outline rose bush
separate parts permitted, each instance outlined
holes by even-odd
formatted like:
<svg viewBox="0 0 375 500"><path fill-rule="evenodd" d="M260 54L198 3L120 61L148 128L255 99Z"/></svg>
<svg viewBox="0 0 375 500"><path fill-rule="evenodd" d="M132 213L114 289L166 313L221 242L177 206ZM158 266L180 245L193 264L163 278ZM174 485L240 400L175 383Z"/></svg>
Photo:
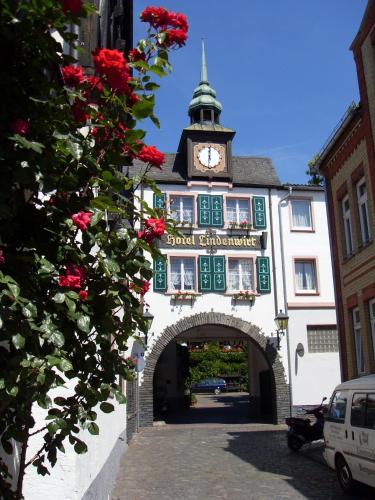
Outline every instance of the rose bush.
<svg viewBox="0 0 375 500"><path fill-rule="evenodd" d="M25 469L32 464L40 474L47 474L67 445L79 453L87 451L82 431L98 435L97 411L113 412L113 397L120 403L126 402L118 379L132 379L134 364L123 357L129 337L146 331L141 305L152 275L150 260L159 254L152 244L172 225L161 210L154 210L134 194L140 184L157 188L146 175L151 168L162 168L163 154L144 142L145 132L136 126L139 119L149 118L158 126L154 111L154 91L159 87L150 77L167 75L170 70L168 48L182 45L183 38L167 34L174 30L187 31L186 17L160 8L142 13L142 20L150 23L147 37L139 42L129 59L116 50L98 49L92 54L96 75L87 75L70 55L61 53L61 46L56 40L56 33L74 50L78 42L77 36L66 28L89 14L93 7L79 0L60 0L26 1L1 0L0 37L2 98L0 102L2 120L0 137L2 181L0 187L0 426L1 444L6 453L14 453L15 446L19 446L19 473L15 492L10 486L5 465L0 460L0 490L3 497L21 499ZM134 179L127 178L121 171L135 157L146 163ZM43 437L41 448L32 456L27 455L28 442L37 433ZM46 420L40 425L33 419L32 408L35 403L46 410ZM51 395L51 390L67 384L71 389L62 396Z"/></svg>

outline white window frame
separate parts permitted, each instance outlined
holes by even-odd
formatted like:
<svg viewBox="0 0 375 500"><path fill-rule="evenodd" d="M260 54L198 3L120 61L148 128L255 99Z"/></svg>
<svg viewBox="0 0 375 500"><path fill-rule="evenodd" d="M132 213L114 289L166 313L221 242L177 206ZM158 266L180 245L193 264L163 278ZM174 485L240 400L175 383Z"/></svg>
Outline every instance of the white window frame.
<svg viewBox="0 0 375 500"><path fill-rule="evenodd" d="M173 255L169 256L168 277L168 292L176 293L179 291L183 291L187 293L192 293L196 292L197 288L197 256L186 255ZM183 279L181 279L181 288L173 288L172 283L172 260L176 259L181 260L180 267L180 272L182 277L184 273L184 260L188 259L192 260L194 265L193 270L194 284L193 288L189 289L185 289L185 284Z"/></svg>
<svg viewBox="0 0 375 500"><path fill-rule="evenodd" d="M255 285L256 287L255 278L254 258L248 257L242 257L228 256L227 261L227 292L231 293L236 292L249 290L247 291L251 292L255 292ZM242 275L243 277L241 262L242 260L250 261L251 274L252 278L252 288L247 289L242 287L238 288L239 289L230 288L231 281L230 276L229 261L235 261L235 260L239 261L239 282L242 283Z"/></svg>
<svg viewBox="0 0 375 500"><path fill-rule="evenodd" d="M173 212L179 214L179 218L178 220L174 219L178 225L189 224L194 225L195 223L195 198L193 195L175 194L169 194L169 210L171 218L173 218L172 213ZM188 198L192 200L192 221L187 221L183 219L183 200ZM180 207L178 212L177 212L171 208L171 202L177 199L179 199L179 205Z"/></svg>
<svg viewBox="0 0 375 500"><path fill-rule="evenodd" d="M365 178L363 178L357 183L356 187L359 217L360 225L361 241L363 245L367 244L371 238L371 232L369 216L368 205L367 187ZM361 194L361 188L364 187L364 193Z"/></svg>
<svg viewBox="0 0 375 500"><path fill-rule="evenodd" d="M341 201L341 207L343 224L344 234L345 245L346 257L352 256L354 252L353 241L353 236L351 220L351 212L350 208L349 195L345 195ZM346 208L346 204L348 204L348 208Z"/></svg>
<svg viewBox="0 0 375 500"><path fill-rule="evenodd" d="M372 339L374 358L375 360L375 298L374 298L369 301L368 305L369 309L369 315L370 327Z"/></svg>
<svg viewBox="0 0 375 500"><path fill-rule="evenodd" d="M294 283L295 289L295 295L318 295L319 293L318 267L317 262L317 257L295 257L293 260ZM301 263L311 263L313 267L315 283L315 287L310 289L304 289L298 288L298 284L296 268L296 264L300 264Z"/></svg>
<svg viewBox="0 0 375 500"><path fill-rule="evenodd" d="M363 343L361 335L361 329L360 312L358 307L352 308L352 314L353 332L355 344L356 361L358 374L360 375L365 372L364 363L364 356Z"/></svg>
<svg viewBox="0 0 375 500"><path fill-rule="evenodd" d="M313 219L312 204L312 200L309 198L291 198L290 201L290 218L291 230L294 231L312 231L314 230ZM293 211L293 204L296 203L300 203L302 202L307 203L309 207L309 209L310 225L306 226L302 226L296 225L294 224Z"/></svg>
<svg viewBox="0 0 375 500"><path fill-rule="evenodd" d="M227 196L225 202L225 217L227 225L229 226L234 222L234 223L239 225L242 221L240 218L240 212L239 201L246 201L248 208L248 219L247 223L250 224L251 222L250 198L246 197ZM230 200L234 200L236 203L236 219L235 221L229 221L228 216L228 206L227 202Z"/></svg>

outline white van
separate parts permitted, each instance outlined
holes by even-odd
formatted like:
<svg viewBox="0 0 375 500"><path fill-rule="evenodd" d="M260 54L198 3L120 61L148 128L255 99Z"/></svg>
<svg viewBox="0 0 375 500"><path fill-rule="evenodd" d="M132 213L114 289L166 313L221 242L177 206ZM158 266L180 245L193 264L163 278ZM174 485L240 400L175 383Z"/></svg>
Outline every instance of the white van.
<svg viewBox="0 0 375 500"><path fill-rule="evenodd" d="M336 470L338 479L343 490L347 492L354 491L355 481L359 481L375 488L375 375L370 375L345 382L337 386L332 396L324 427L325 450L324 455L329 466Z"/></svg>

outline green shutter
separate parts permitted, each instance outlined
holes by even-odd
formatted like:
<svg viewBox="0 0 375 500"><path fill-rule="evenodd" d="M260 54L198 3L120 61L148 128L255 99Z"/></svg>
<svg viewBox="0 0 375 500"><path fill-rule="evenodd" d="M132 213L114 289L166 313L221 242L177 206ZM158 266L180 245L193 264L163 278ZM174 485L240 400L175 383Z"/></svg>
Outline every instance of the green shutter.
<svg viewBox="0 0 375 500"><path fill-rule="evenodd" d="M166 193L162 193L159 195L155 193L153 193L153 208L156 209L165 209L166 205Z"/></svg>
<svg viewBox="0 0 375 500"><path fill-rule="evenodd" d="M270 261L269 257L258 257L256 262L257 266L257 284L258 292L263 294L271 292L270 269Z"/></svg>
<svg viewBox="0 0 375 500"><path fill-rule="evenodd" d="M222 227L223 225L223 196L221 195L212 195L211 198L212 223L212 227Z"/></svg>
<svg viewBox="0 0 375 500"><path fill-rule="evenodd" d="M226 285L225 262L225 256L211 256L212 261L213 275L213 291L226 291Z"/></svg>
<svg viewBox="0 0 375 500"><path fill-rule="evenodd" d="M198 195L198 225L201 227L210 227L212 222L211 217L211 196L209 195Z"/></svg>
<svg viewBox="0 0 375 500"><path fill-rule="evenodd" d="M212 262L210 256L199 256L198 263L199 288L199 291L204 292L212 292Z"/></svg>
<svg viewBox="0 0 375 500"><path fill-rule="evenodd" d="M157 292L162 291L166 291L167 287L167 263L165 258L161 257L157 257L154 261L153 290Z"/></svg>
<svg viewBox="0 0 375 500"><path fill-rule="evenodd" d="M258 196L254 196L252 200L253 210L253 224L254 228L259 229L266 229L267 225L266 220L266 208L265 197Z"/></svg>

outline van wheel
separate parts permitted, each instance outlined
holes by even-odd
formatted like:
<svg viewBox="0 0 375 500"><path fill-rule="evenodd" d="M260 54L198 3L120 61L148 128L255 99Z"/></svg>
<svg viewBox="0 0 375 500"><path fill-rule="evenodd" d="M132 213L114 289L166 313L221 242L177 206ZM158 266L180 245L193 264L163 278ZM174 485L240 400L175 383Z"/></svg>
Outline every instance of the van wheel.
<svg viewBox="0 0 375 500"><path fill-rule="evenodd" d="M340 454L336 460L335 467L336 465L336 471L338 480L342 489L346 493L350 493L354 491L356 483L353 479L350 469L344 458Z"/></svg>
<svg viewBox="0 0 375 500"><path fill-rule="evenodd" d="M220 388L215 388L214 393L215 395L219 395L221 391Z"/></svg>
<svg viewBox="0 0 375 500"><path fill-rule="evenodd" d="M303 444L301 440L296 436L292 434L291 434L287 436L287 442L289 449L295 452L299 451Z"/></svg>

